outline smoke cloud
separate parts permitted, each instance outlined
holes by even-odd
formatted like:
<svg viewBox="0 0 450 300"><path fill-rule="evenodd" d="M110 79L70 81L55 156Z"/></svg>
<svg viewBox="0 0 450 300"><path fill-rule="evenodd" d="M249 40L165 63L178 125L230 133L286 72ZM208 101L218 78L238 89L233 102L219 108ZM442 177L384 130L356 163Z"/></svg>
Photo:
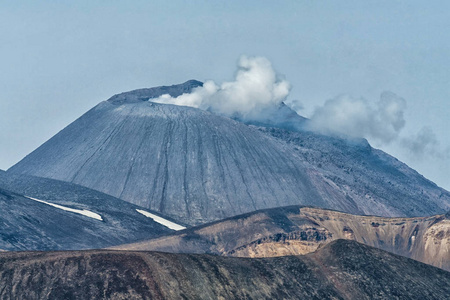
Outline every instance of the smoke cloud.
<svg viewBox="0 0 450 300"><path fill-rule="evenodd" d="M397 138L401 130L405 126L404 113L407 101L391 92L383 92L376 103L372 103L362 98L355 98L345 95L326 101L324 105L316 109L313 114L310 121L310 129L325 133L334 133L343 134L354 137L364 137L379 143L388 143Z"/></svg>
<svg viewBox="0 0 450 300"><path fill-rule="evenodd" d="M303 118L298 119L291 115L303 108L299 102L290 100L288 103L293 111L282 105L286 100L291 88L287 81L278 77L269 60L263 57L252 57L242 56L239 60L234 81L218 84L211 80L205 82L202 87L195 88L191 93L173 97L167 94L148 101L194 107L213 112L217 114L239 119L245 121L254 121L294 130L305 128L326 134L342 134L347 136L367 138L370 142L380 145L395 144L408 151L411 157L422 158L425 154L448 159L448 149L441 151L435 135L430 128L425 127L415 135L408 137L403 137L399 135L405 124L404 113L406 109L406 101L392 92L383 92L377 101L370 101L363 98L355 98L348 95L343 95L327 101L324 105L315 109L309 121L303 122ZM294 121L299 120L300 125Z"/></svg>
<svg viewBox="0 0 450 300"><path fill-rule="evenodd" d="M406 154L412 158L420 160L426 157L431 157L443 160L450 159L450 148L443 149L431 128L425 127L415 134L406 137L400 133L405 125L404 113L406 109L406 101L402 98L391 92L383 92L378 101L374 103L362 98L356 98L346 95L340 96L325 102L324 106L316 108L312 116L308 125L308 129L327 134L342 134L347 136L367 138L371 143L375 143L379 146L390 144L402 149L406 150Z"/></svg>
<svg viewBox="0 0 450 300"><path fill-rule="evenodd" d="M414 158L418 159L422 159L426 156L432 156L436 158L442 159L446 159L450 158L450 149L442 149L438 140L435 134L430 127L423 127L418 133L409 137L401 139L401 144L408 150L410 155Z"/></svg>
<svg viewBox="0 0 450 300"><path fill-rule="evenodd" d="M290 84L285 80L279 79L269 60L263 57L252 57L242 56L238 63L238 69L236 73L235 80L230 82L225 82L219 85L212 81L206 81L203 86L195 89L189 94L184 94L174 98L167 94L155 99L149 101L161 103L195 107L230 117L236 117L246 120L251 120L260 118L262 113L274 107L278 107L288 95L290 90Z"/></svg>

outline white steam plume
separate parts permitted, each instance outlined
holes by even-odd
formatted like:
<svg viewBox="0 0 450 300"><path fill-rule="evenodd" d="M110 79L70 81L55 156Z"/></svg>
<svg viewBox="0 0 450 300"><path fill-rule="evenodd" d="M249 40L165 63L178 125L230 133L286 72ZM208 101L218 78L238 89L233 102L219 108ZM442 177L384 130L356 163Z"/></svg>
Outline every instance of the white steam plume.
<svg viewBox="0 0 450 300"><path fill-rule="evenodd" d="M326 101L324 105L316 109L311 117L310 128L317 131L325 133L338 133L356 137L364 137L380 143L389 143L398 137L399 133L405 124L404 116L404 112L406 108L406 101L393 93L389 92L383 92L379 101L373 104L362 98L355 98L345 95Z"/></svg>
<svg viewBox="0 0 450 300"><path fill-rule="evenodd" d="M353 98L346 95L337 97L331 100L326 101L324 105L315 110L308 125L309 129L327 134L343 134L348 136L365 138L379 146L388 144L392 144L404 149L411 158L420 160L426 157L431 157L442 160L448 160L450 157L450 148L443 149L440 144L431 128L427 127L423 127L418 133L405 137L400 134L405 125L404 112L406 108L406 101L400 97L391 92L383 92L380 97L379 101L372 103L362 98Z"/></svg>
<svg viewBox="0 0 450 300"><path fill-rule="evenodd" d="M450 148L447 147L446 149L441 148L440 144L433 130L429 127L423 127L417 134L401 139L400 143L407 149L413 158L418 159L422 159L426 156L432 156L439 159L450 159Z"/></svg>
<svg viewBox="0 0 450 300"><path fill-rule="evenodd" d="M246 121L271 121L275 125L279 127L287 126L285 122L290 116L291 110L283 111L280 105L288 96L290 89L290 84L285 80L279 79L269 60L263 57L252 57L242 56L239 61L234 81L217 84L211 80L205 82L202 87L195 88L192 92L173 97L167 94L148 100L154 102L193 107L211 111L217 114L240 119ZM424 128L418 134L406 138L399 135L405 124L404 113L406 109L406 101L392 92L383 92L378 101L372 102L362 98L356 98L345 95L326 101L322 107L316 108L309 122L301 123L309 129L327 134L343 134L347 136L367 138L371 142L380 145L396 142L415 157L419 158L425 154L443 158L448 156L445 151L440 150L437 140L430 128ZM298 110L302 108L297 101L290 101L291 108ZM299 128L294 126L288 126L290 128ZM299 107L293 107L294 103Z"/></svg>
<svg viewBox="0 0 450 300"><path fill-rule="evenodd" d="M238 68L234 81L229 82L225 82L219 85L212 81L206 81L202 87L198 87L188 94L183 94L174 98L167 94L155 99L149 99L153 102L189 106L211 111L219 114L231 117L238 117L247 120L258 119L263 112L273 107L278 107L288 95L290 90L290 84L286 81L278 78L269 60L263 57L252 57L242 56L239 61Z"/></svg>

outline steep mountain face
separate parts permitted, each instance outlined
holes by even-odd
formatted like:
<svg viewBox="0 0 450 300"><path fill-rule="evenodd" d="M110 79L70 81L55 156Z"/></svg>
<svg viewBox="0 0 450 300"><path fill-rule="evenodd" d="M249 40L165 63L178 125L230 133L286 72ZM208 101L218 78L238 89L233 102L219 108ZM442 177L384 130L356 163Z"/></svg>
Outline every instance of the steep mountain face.
<svg viewBox="0 0 450 300"><path fill-rule="evenodd" d="M291 206L258 211L203 225L147 241L113 247L119 250L141 250L162 251L176 253L207 253L225 256L248 257L267 257L305 254L315 251L320 247L337 239L349 239L430 264L450 271L450 214L427 217L405 218L390 218L352 215L335 211L309 207Z"/></svg>
<svg viewBox="0 0 450 300"><path fill-rule="evenodd" d="M109 102L103 102L73 123L11 169L11 173L22 173L68 181L101 191L141 206L155 210L191 224L217 219L261 208L295 203L316 204L335 207L332 200L324 202L309 181L306 170L285 144L269 137L241 123L193 108L165 105L148 102L115 105Z"/></svg>
<svg viewBox="0 0 450 300"><path fill-rule="evenodd" d="M365 140L351 140L327 137L308 132L292 132L249 125L193 108L152 103L145 100L167 93L176 96L201 84L193 80L182 85L139 90L121 94L101 103L64 129L9 170L13 174L19 173L57 179L86 186L141 206L158 211L188 224L198 224L259 209L295 204L312 205L354 213L390 216L415 216L442 213L450 209L450 194L383 152L372 149ZM297 128L305 120L284 106L280 106L280 116L287 116L287 121L279 125L292 129ZM274 126L273 117L256 125Z"/></svg>
<svg viewBox="0 0 450 300"><path fill-rule="evenodd" d="M372 148L364 139L346 139L333 136L328 136L308 131L290 131L278 128L258 128L264 133L286 142L292 146L305 164L313 166L314 171L311 175L311 179L322 197L328 197L334 190L340 191L340 195L333 195L341 201L343 206L347 202L355 202L361 212L365 214L373 214L373 206L377 207L378 211L375 215L390 216L426 216L428 212L446 212L450 210L450 192L440 188L397 159L377 149Z"/></svg>
<svg viewBox="0 0 450 300"><path fill-rule="evenodd" d="M151 252L128 252L99 250L95 251L57 252L34 252L0 253L0 298L25 299L235 299L440 299L446 299L450 293L450 273L427 265L354 242L339 240L308 256L292 256L261 259L229 258L217 256L188 254L175 254Z"/></svg>
<svg viewBox="0 0 450 300"><path fill-rule="evenodd" d="M158 236L172 232L173 230L143 215L136 210L142 208L102 193L72 184L55 180L23 175L11 175L0 170L0 249L11 251L22 250L60 250L101 248Z"/></svg>

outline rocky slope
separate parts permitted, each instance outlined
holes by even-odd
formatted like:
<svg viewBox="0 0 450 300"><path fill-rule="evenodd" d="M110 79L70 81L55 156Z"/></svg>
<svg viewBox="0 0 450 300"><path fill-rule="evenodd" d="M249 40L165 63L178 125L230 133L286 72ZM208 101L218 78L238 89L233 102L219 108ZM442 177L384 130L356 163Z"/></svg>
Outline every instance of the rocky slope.
<svg viewBox="0 0 450 300"><path fill-rule="evenodd" d="M23 175L12 175L0 170L0 249L7 250L43 250L84 249L101 248L158 236L172 232L173 230L143 215L136 210L142 208L124 201L96 191L72 184L55 180Z"/></svg>
<svg viewBox="0 0 450 300"><path fill-rule="evenodd" d="M301 158L305 165L310 165L312 170L310 178L322 197L332 197L341 200L341 206L345 207L349 203L356 205L362 214L388 216L425 216L438 213L447 213L450 209L450 192L440 188L397 159L377 149L372 148L365 140L344 138L335 136L329 136L303 130L293 131L276 128L257 128L261 131L277 139L287 142ZM351 212L349 208L336 210ZM378 213L374 213L374 207L378 208ZM444 208L441 212L437 207ZM426 211L435 213L427 214Z"/></svg>
<svg viewBox="0 0 450 300"><path fill-rule="evenodd" d="M351 241L338 240L307 256L292 256L260 259L232 258L206 255L161 253L153 252L128 252L99 250L95 251L57 252L34 252L0 253L0 299L98 299L102 298L117 299L332 299L446 299L450 293L450 273L425 264Z"/></svg>
<svg viewBox="0 0 450 300"><path fill-rule="evenodd" d="M324 136L309 132L295 132L274 128L270 120L261 122L265 127L249 125L194 108L152 103L147 100L165 93L175 96L188 91L202 83L191 81L181 85L139 90L117 95L93 108L11 168L8 172L34 175L76 183L162 213L189 224L199 224L259 209L295 204L312 205L354 213L390 216L416 216L442 213L450 209L450 194L383 152L371 148L367 141ZM293 127L304 120L286 107L282 106L279 113L288 119L279 126Z"/></svg>
<svg viewBox="0 0 450 300"><path fill-rule="evenodd" d="M405 218L390 218L353 215L330 210L308 207L291 206L286 207L263 210L192 228L152 240L114 247L121 250L143 250L162 251L178 253L208 253L226 256L249 257L268 257L290 255L307 254L337 239L349 239L411 258L445 269L450 270L450 214L427 217Z"/></svg>

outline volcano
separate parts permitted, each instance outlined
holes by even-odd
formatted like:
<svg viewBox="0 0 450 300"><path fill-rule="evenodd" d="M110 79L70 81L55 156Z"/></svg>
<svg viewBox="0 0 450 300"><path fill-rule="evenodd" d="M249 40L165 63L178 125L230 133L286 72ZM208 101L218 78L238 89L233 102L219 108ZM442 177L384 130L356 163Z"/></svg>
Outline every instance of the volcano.
<svg viewBox="0 0 450 300"><path fill-rule="evenodd" d="M250 124L195 108L155 103L150 100L166 93L174 97L191 91L203 83L192 80L179 85L137 90L116 95L97 105L8 170L9 173L32 175L65 181L91 188L143 207L157 211L186 224L195 225L260 209L290 205L310 205L357 214L387 216L419 216L441 214L450 209L450 193L439 187L396 159L379 150L372 148L366 140L324 135L302 129L299 124L307 121L285 106L280 107L281 114L290 117L284 122L266 122Z"/></svg>

